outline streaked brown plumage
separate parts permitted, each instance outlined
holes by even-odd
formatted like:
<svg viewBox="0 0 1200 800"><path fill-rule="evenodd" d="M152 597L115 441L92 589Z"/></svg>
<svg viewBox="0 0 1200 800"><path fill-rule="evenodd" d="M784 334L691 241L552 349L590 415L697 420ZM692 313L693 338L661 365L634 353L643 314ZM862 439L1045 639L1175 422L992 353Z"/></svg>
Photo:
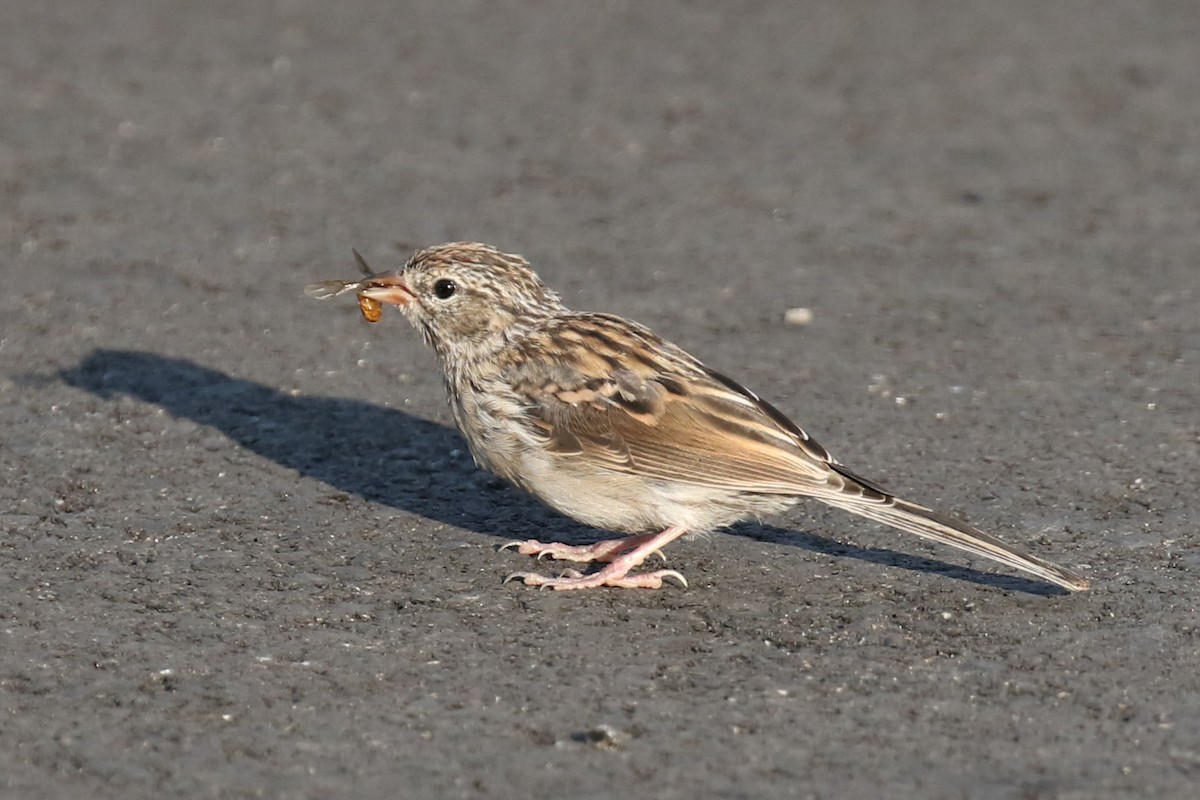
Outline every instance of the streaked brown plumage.
<svg viewBox="0 0 1200 800"><path fill-rule="evenodd" d="M838 464L829 453L773 406L637 323L607 314L571 312L522 259L483 244L453 243L418 251L400 271L371 274L357 282L328 281L308 288L318 298L355 290L361 297L399 306L438 354L455 418L477 463L540 498L546 504L587 525L637 535L583 547L531 540L511 543L520 553L581 562L604 561L604 567L587 575L572 571L558 578L517 572L508 578L559 590L605 586L658 588L667 577L687 584L675 570L630 573L649 556L685 533L713 530L747 517L777 512L806 497L999 562L1074 591L1088 588L1088 580L953 519L899 498Z"/></svg>

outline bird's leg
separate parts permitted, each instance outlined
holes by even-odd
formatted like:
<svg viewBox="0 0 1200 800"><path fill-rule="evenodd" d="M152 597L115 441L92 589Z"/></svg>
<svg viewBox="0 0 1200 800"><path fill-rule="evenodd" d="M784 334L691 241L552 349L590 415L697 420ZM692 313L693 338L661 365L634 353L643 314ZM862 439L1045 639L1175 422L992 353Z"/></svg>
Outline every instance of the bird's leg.
<svg viewBox="0 0 1200 800"><path fill-rule="evenodd" d="M588 545L571 545L555 542L544 543L536 540L512 541L500 546L499 550L513 548L522 555L535 555L538 559L547 558L577 562L591 562L595 561L610 562L623 553L631 551L658 534L642 534L633 536L604 540ZM662 558L661 550L656 553Z"/></svg>
<svg viewBox="0 0 1200 800"><path fill-rule="evenodd" d="M661 588L664 579L675 579L686 588L686 579L679 573L673 570L659 570L654 572L629 575L630 571L644 562L647 557L686 533L685 529L679 526L672 526L658 533L632 537L635 541L634 546L606 553L608 563L596 572L584 575L572 570L559 577L548 577L533 573L514 573L506 577L505 581L520 580L525 584L558 590L575 590L607 586L621 588ZM630 539L616 541L629 543Z"/></svg>

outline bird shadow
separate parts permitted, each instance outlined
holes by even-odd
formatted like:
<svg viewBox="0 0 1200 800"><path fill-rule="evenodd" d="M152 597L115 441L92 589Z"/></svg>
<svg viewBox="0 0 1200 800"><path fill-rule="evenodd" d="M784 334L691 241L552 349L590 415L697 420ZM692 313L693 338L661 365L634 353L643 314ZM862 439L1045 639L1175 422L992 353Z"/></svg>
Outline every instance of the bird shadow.
<svg viewBox="0 0 1200 800"><path fill-rule="evenodd" d="M140 351L97 349L77 365L57 373L62 382L102 398L130 397L216 430L247 449L339 491L457 527L504 538L525 537L532 531L552 531L554 539L575 543L607 538L610 534L575 523L473 466L457 430L401 411L347 398L293 395L181 359ZM756 540L916 572L941 574L962 581L1036 595L1065 594L1065 590L1037 581L979 571L885 549L852 546L816 535L765 525L742 523L728 532Z"/></svg>

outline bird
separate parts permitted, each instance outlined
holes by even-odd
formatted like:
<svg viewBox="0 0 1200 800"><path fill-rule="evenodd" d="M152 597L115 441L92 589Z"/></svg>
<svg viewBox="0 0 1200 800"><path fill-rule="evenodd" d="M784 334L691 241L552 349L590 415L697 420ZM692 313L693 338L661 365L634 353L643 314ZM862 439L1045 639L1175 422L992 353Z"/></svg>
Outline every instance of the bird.
<svg viewBox="0 0 1200 800"><path fill-rule="evenodd" d="M355 249L361 280L310 283L305 293L320 299L356 291L364 317L376 322L384 305L397 307L437 355L454 419L476 463L579 523L626 535L581 546L527 538L502 545L524 555L592 565L586 573L571 568L557 575L515 571L504 579L561 591L603 587L659 589L668 580L687 587L686 577L674 569L635 571L647 560L684 535L712 532L742 520L778 513L808 498L912 534L982 556L1074 592L1089 589L1088 579L950 516L902 498L842 465L807 433L771 403L640 324L612 314L571 311L521 256L481 243L453 242L417 250L402 268L375 273Z"/></svg>

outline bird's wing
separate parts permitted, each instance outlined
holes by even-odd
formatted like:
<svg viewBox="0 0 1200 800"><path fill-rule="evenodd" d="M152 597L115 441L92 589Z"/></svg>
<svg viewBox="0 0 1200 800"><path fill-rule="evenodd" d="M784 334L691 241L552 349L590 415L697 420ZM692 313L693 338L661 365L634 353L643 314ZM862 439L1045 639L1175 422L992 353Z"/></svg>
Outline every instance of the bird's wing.
<svg viewBox="0 0 1200 800"><path fill-rule="evenodd" d="M694 358L640 326L613 316L578 315L529 339L506 369L508 382L517 390L531 425L554 453L583 455L608 468L649 478L756 493L884 499L888 493L841 469L821 446L771 405L737 383L704 367Z"/></svg>

